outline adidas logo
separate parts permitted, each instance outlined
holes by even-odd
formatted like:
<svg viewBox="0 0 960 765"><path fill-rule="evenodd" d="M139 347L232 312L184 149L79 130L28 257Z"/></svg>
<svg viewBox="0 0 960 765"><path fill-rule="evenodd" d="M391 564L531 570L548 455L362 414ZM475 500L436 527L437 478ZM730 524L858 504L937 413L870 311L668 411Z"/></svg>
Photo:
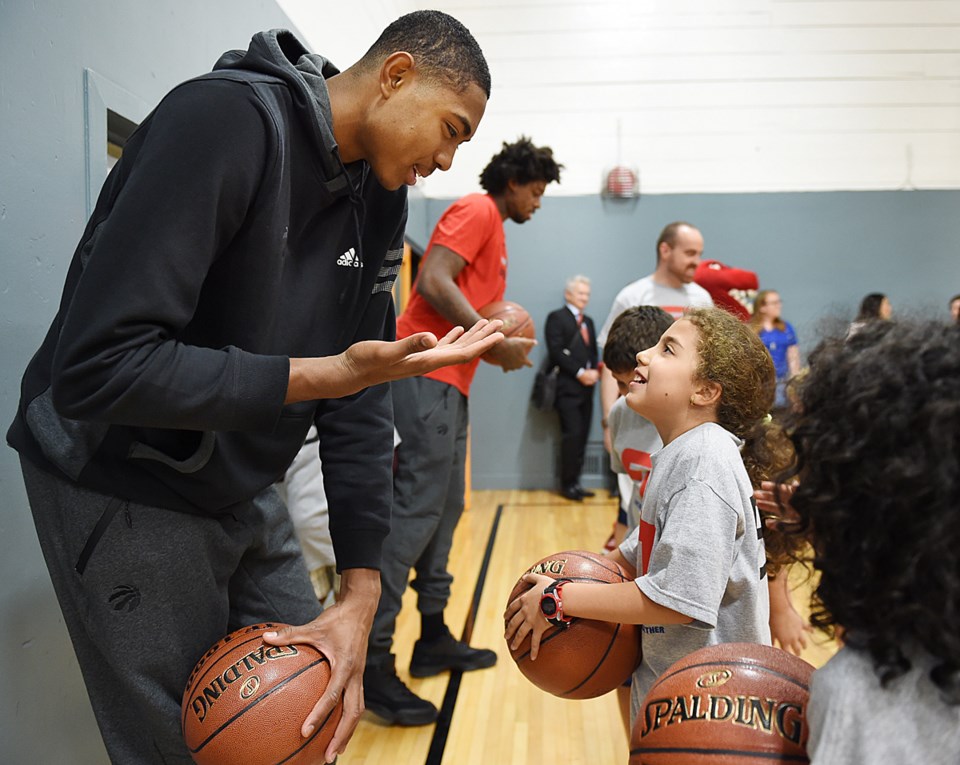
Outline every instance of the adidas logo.
<svg viewBox="0 0 960 765"><path fill-rule="evenodd" d="M355 248L352 247L337 259L337 265L348 267L362 268L363 266L362 260L356 254Z"/></svg>

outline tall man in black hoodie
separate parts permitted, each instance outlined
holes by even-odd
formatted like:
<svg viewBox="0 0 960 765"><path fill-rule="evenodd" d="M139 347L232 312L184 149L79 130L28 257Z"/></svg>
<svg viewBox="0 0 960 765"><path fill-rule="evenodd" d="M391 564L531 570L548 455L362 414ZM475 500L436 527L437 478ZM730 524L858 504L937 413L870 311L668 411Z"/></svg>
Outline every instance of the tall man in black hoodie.
<svg viewBox="0 0 960 765"><path fill-rule="evenodd" d="M390 25L360 61L342 73L283 30L257 34L247 51L226 53L212 72L174 88L136 131L106 183L69 268L58 314L23 378L21 403L7 440L19 451L29 500L45 557L110 757L121 763L189 763L179 724L180 696L195 660L228 630L262 620L302 625L278 630L268 642L312 644L332 658L332 683L302 725L307 737L342 694L346 710L326 757L342 752L361 715L365 646L379 595L380 550L389 527L393 426L389 381L473 359L502 339L494 322L439 339L426 332L396 342L391 288L402 257L407 185L452 163L455 150L476 131L490 93L489 73L480 47L461 23L437 11L411 13ZM298 450L311 423L319 430L336 557L342 572L341 600L321 615L287 514L272 487Z"/></svg>

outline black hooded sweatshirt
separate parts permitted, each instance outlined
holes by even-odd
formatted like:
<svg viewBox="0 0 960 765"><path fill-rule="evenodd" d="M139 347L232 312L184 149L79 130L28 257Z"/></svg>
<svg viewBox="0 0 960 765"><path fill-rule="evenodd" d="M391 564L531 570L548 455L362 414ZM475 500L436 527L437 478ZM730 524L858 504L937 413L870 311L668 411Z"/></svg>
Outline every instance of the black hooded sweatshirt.
<svg viewBox="0 0 960 765"><path fill-rule="evenodd" d="M340 568L378 567L392 499L393 421L389 385L375 386L348 398L284 405L291 357L334 356L358 340L395 338L395 320L391 290L401 262L407 190L385 191L363 161L343 166L336 146L325 79L339 72L320 56L309 54L291 33L277 30L255 35L248 50L225 53L212 72L175 87L135 131L106 182L69 268L59 310L43 343L25 371L18 414L8 434L9 444L41 467L91 489L139 503L193 513L226 514L234 503L249 500L284 474L313 421L318 427L336 558Z"/></svg>

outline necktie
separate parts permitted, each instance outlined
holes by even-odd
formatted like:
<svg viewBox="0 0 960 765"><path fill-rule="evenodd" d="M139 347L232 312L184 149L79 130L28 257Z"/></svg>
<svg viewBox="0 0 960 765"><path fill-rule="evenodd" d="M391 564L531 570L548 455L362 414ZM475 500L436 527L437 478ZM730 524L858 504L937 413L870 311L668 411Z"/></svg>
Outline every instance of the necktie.
<svg viewBox="0 0 960 765"><path fill-rule="evenodd" d="M577 321L581 336L586 347L590 346L589 334L587 326L583 323L583 315L581 312L577 317Z"/></svg>

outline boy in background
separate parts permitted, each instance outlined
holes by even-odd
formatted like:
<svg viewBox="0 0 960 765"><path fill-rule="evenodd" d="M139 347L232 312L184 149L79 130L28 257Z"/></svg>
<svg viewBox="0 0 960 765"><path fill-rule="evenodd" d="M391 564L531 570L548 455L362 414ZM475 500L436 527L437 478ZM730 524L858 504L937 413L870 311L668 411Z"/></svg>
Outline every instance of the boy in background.
<svg viewBox="0 0 960 765"><path fill-rule="evenodd" d="M674 320L665 310L656 306L645 305L626 309L614 321L603 350L603 362L617 383L619 397L612 407L606 423L611 435L611 467L616 473L629 475L633 482L632 489L628 496L621 497L612 537L607 546L611 550L622 542L628 530L635 527L639 521L639 510L651 466L650 455L663 445L654 425L627 407L623 398L634 375L637 363L636 354L641 350L654 346Z"/></svg>
<svg viewBox="0 0 960 765"><path fill-rule="evenodd" d="M628 495L621 491L617 516L611 536L606 545L608 551L618 548L629 530L635 529L639 522L641 503L650 473L651 463L650 455L662 447L660 436L652 423L628 407L624 399L630 381L634 379L638 352L656 345L660 337L675 322L672 316L658 306L643 305L626 309L614 321L603 349L603 362L616 382L619 396L611 408L606 424L609 428L611 445L610 456L612 470L619 474L627 474L632 480L632 488ZM630 733L630 681L617 689L618 702L628 737Z"/></svg>

